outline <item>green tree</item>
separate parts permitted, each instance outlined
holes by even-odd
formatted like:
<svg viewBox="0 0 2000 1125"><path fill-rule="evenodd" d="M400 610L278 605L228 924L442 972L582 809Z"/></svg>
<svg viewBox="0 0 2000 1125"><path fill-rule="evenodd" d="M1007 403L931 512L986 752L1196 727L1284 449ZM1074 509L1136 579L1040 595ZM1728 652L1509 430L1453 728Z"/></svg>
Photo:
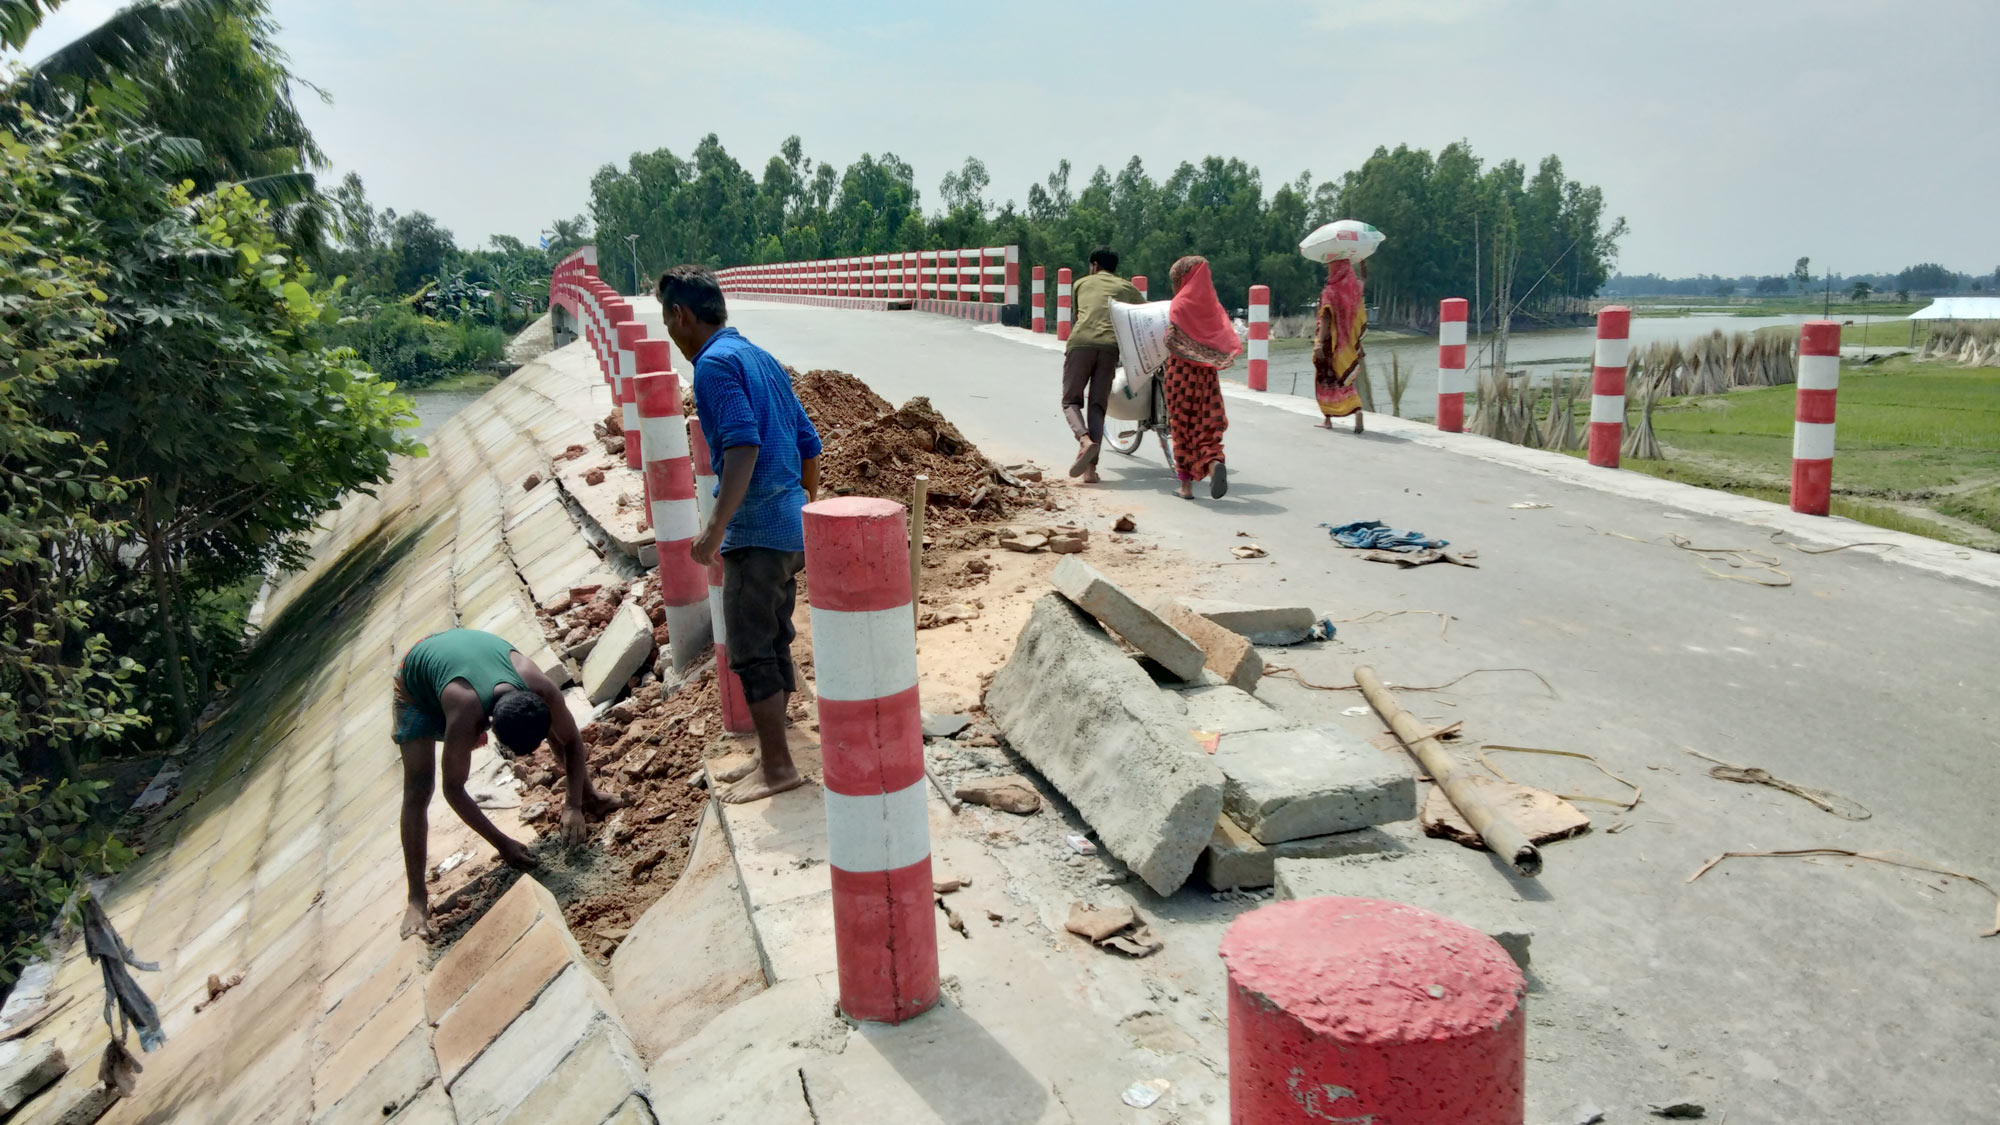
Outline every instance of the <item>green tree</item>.
<svg viewBox="0 0 2000 1125"><path fill-rule="evenodd" d="M1813 279L1810 264L1810 257L1802 256L1796 260L1795 265L1790 275L1791 280L1804 290L1811 286Z"/></svg>
<svg viewBox="0 0 2000 1125"><path fill-rule="evenodd" d="M1900 288L1923 293L1948 293L1957 290L1960 278L1956 273L1934 262L1926 262L1907 267L1897 274L1896 283Z"/></svg>
<svg viewBox="0 0 2000 1125"><path fill-rule="evenodd" d="M1874 292L1874 286L1866 280L1860 280L1853 283L1849 290L1848 297L1853 301L1859 303L1866 303Z"/></svg>
<svg viewBox="0 0 2000 1125"><path fill-rule="evenodd" d="M0 217L0 349L0 902L0 982L11 981L21 962L40 950L40 939L77 879L106 872L121 852L104 833L85 831L91 803L104 784L76 780L77 760L88 748L112 745L147 721L130 703L139 663L115 648L95 625L96 609L83 593L83 566L97 543L122 541L128 528L104 514L128 501L127 485L107 473L102 448L49 421L40 401L62 382L93 377L109 366L99 353L115 327L105 308L108 269L71 248L87 221L67 187L68 167L107 142L92 118L57 124L23 108L12 130L0 134Z"/></svg>

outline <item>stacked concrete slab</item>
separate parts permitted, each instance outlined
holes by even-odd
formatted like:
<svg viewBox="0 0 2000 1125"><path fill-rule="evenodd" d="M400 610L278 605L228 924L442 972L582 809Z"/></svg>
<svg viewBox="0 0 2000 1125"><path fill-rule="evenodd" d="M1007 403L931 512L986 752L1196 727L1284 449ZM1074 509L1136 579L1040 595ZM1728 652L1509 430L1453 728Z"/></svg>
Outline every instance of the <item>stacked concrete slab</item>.
<svg viewBox="0 0 2000 1125"><path fill-rule="evenodd" d="M1386 847L1386 837L1358 834L1364 828L1415 817L1414 783L1404 763L1336 729L1301 729L1252 695L1262 663L1247 639L1170 598L1148 608L1083 561L1069 557L1058 566L1051 581L1057 591L1037 604L1010 660L993 679L985 705L1009 742L1071 800L1107 849L1162 894L1182 884L1200 857L1204 880L1217 887L1270 886L1276 856L1344 855ZM1310 626L1310 611L1237 607L1237 619L1268 631ZM1107 630L1189 685L1171 692L1161 689Z"/></svg>

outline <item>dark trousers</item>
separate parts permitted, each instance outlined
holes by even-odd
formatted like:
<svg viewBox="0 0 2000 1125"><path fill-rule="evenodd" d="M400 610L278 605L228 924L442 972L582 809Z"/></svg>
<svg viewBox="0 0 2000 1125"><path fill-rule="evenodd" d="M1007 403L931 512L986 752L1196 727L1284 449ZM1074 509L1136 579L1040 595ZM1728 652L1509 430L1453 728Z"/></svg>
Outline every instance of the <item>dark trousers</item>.
<svg viewBox="0 0 2000 1125"><path fill-rule="evenodd" d="M792 620L796 599L796 578L804 564L804 554L759 547L739 547L723 553L723 617L730 666L742 683L746 702L753 704L777 694L796 692L795 672L791 657L791 644L796 635Z"/></svg>
<svg viewBox="0 0 2000 1125"><path fill-rule="evenodd" d="M1118 349L1091 345L1072 347L1066 354L1063 367L1063 408L1074 434L1080 438L1087 436L1092 441L1102 441L1107 404L1119 359Z"/></svg>

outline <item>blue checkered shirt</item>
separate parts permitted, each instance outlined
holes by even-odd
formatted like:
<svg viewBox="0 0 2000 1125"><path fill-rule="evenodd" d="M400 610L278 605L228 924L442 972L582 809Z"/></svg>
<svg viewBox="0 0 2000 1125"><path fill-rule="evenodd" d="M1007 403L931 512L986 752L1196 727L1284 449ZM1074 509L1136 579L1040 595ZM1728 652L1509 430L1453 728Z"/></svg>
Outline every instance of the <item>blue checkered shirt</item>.
<svg viewBox="0 0 2000 1125"><path fill-rule="evenodd" d="M715 475L720 478L727 449L754 445L760 451L746 496L726 528L722 550L756 546L783 551L803 551L802 509L807 500L801 478L803 460L819 456L823 446L816 429L796 395L788 374L770 354L746 340L732 327L717 331L694 359L693 392Z"/></svg>

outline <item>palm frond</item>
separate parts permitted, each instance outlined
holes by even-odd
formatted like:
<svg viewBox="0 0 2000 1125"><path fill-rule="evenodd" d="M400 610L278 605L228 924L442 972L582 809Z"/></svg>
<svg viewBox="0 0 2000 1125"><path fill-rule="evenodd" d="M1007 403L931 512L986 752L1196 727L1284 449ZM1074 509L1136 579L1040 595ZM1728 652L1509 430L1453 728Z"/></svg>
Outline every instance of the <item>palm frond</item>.
<svg viewBox="0 0 2000 1125"><path fill-rule="evenodd" d="M38 108L53 109L66 94L78 95L96 86L110 83L114 76L130 74L148 60L169 49L176 33L205 21L218 19L237 8L243 0L140 0L35 63L25 74L23 95ZM48 0L0 0L7 8L6 17L0 17L0 28L9 33L25 17L15 9L54 8ZM34 24L39 24L42 13L34 13Z"/></svg>
<svg viewBox="0 0 2000 1125"><path fill-rule="evenodd" d="M0 0L0 45L17 52L24 46L28 38L40 25L47 15L60 5L61 0Z"/></svg>

